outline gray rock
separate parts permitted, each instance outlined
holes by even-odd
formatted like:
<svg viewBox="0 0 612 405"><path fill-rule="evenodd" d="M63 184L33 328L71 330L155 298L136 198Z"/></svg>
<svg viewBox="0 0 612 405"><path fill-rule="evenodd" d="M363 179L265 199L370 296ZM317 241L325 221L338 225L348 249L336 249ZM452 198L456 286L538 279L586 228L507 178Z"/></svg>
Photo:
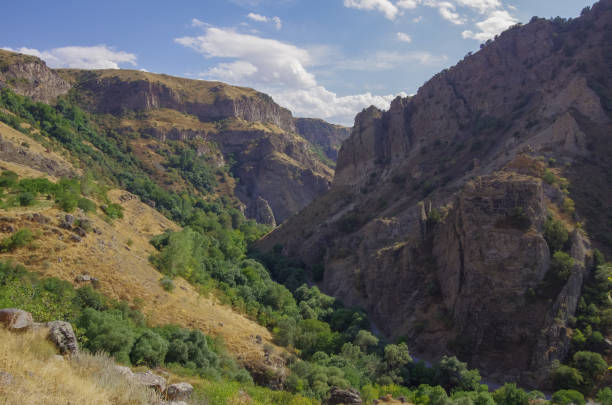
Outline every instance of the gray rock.
<svg viewBox="0 0 612 405"><path fill-rule="evenodd" d="M194 388L191 384L183 382L181 383L173 384L169 385L165 391L164 395L167 400L172 401L178 401L187 400L190 398Z"/></svg>
<svg viewBox="0 0 612 405"><path fill-rule="evenodd" d="M73 329L70 323L62 321L53 321L46 324L49 329L48 339L55 344L62 354L68 354L73 355L79 352L78 342Z"/></svg>
<svg viewBox="0 0 612 405"><path fill-rule="evenodd" d="M15 331L19 331L29 329L33 324L33 319L31 313L24 311L20 309L10 308L0 310L0 321L7 329Z"/></svg>
<svg viewBox="0 0 612 405"><path fill-rule="evenodd" d="M167 384L166 379L153 373L149 370L150 371L144 372L133 373L133 377L136 382L149 388L152 388L161 393L165 391Z"/></svg>
<svg viewBox="0 0 612 405"><path fill-rule="evenodd" d="M89 274L80 274L82 275L78 275L75 279L75 281L80 282L89 282L93 279L92 278Z"/></svg>
<svg viewBox="0 0 612 405"><path fill-rule="evenodd" d="M121 366L115 365L114 367L116 371L120 374L125 376L131 378L135 375L134 374L130 368L125 366Z"/></svg>
<svg viewBox="0 0 612 405"><path fill-rule="evenodd" d="M9 373L4 371L0 371L0 386L12 385L14 379L12 375Z"/></svg>
<svg viewBox="0 0 612 405"><path fill-rule="evenodd" d="M75 217L73 215L67 214L66 214L64 218L64 222L72 226L73 225L75 221Z"/></svg>
<svg viewBox="0 0 612 405"><path fill-rule="evenodd" d="M73 231L74 232L79 236L81 237L85 237L87 233L86 232L83 228L79 227L76 227Z"/></svg>
<svg viewBox="0 0 612 405"><path fill-rule="evenodd" d="M355 390L351 389L342 389L335 386L330 389L330 397L327 402L328 405L338 405L342 404L347 405L362 405L362 400L359 393Z"/></svg>
<svg viewBox="0 0 612 405"><path fill-rule="evenodd" d="M74 242L81 242L82 238L79 236L75 234L72 235L71 234L69 239Z"/></svg>

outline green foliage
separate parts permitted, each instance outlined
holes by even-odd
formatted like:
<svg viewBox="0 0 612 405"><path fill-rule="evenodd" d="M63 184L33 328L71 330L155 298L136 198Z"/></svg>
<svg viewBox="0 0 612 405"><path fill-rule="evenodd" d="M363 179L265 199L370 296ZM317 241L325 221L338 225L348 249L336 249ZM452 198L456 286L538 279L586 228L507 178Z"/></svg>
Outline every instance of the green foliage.
<svg viewBox="0 0 612 405"><path fill-rule="evenodd" d="M444 356L435 367L437 383L448 390L473 391L479 389L481 377L478 370L469 370L466 363L460 361L455 357L450 357Z"/></svg>
<svg viewBox="0 0 612 405"><path fill-rule="evenodd" d="M82 209L85 212L95 212L97 207L95 203L91 200L83 197L78 200L77 204L78 208Z"/></svg>
<svg viewBox="0 0 612 405"><path fill-rule="evenodd" d="M575 368L565 365L560 365L556 368L555 368L552 374L553 386L557 389L570 389L575 390L580 389L583 384L584 380L579 370Z"/></svg>
<svg viewBox="0 0 612 405"><path fill-rule="evenodd" d="M135 342L130 352L130 359L132 364L137 365L145 365L153 367L163 364L165 358L168 351L168 341L152 330L145 330L138 338Z"/></svg>
<svg viewBox="0 0 612 405"><path fill-rule="evenodd" d="M572 360L573 366L580 372L584 379L581 391L588 393L599 379L604 375L608 369L608 365L600 354L587 351L579 351L574 354Z"/></svg>
<svg viewBox="0 0 612 405"><path fill-rule="evenodd" d="M28 192L20 192L18 196L19 205L22 206L28 206L33 205L36 199L36 195L34 193Z"/></svg>
<svg viewBox="0 0 612 405"><path fill-rule="evenodd" d="M0 253L12 252L17 249L28 245L32 242L34 238L34 234L29 228L24 228L17 231L11 235L7 237L0 240Z"/></svg>
<svg viewBox="0 0 612 405"><path fill-rule="evenodd" d="M175 287L174 283L172 279L167 277L164 277L160 279L160 284L164 290L169 292L173 291Z"/></svg>
<svg viewBox="0 0 612 405"><path fill-rule="evenodd" d="M213 168L206 160L204 155L198 156L194 150L190 149L177 150L178 153L169 157L168 161L169 166L180 170L182 176L190 182L200 191L206 193L212 192L217 184L217 182Z"/></svg>
<svg viewBox="0 0 612 405"><path fill-rule="evenodd" d="M573 390L559 390L552 395L551 402L552 404L561 405L571 405L569 404L578 405L585 405L585 400L583 394L577 391Z"/></svg>
<svg viewBox="0 0 612 405"><path fill-rule="evenodd" d="M544 237L548 244L549 248L551 252L561 251L564 250L565 245L569 238L569 234L567 230L562 222L551 217L549 217L544 225Z"/></svg>
<svg viewBox="0 0 612 405"><path fill-rule="evenodd" d="M103 206L102 208L108 220L120 219L123 218L123 206L122 208L120 204L112 203L107 206Z"/></svg>
<svg viewBox="0 0 612 405"><path fill-rule="evenodd" d="M560 251L556 251L553 255L551 265L551 269L554 275L560 280L564 281L568 280L574 265L574 261L572 257L568 254L564 252Z"/></svg>
<svg viewBox="0 0 612 405"><path fill-rule="evenodd" d="M529 397L527 393L521 389L516 386L516 384L510 384L508 383L493 392L493 397L497 405L529 405Z"/></svg>
<svg viewBox="0 0 612 405"><path fill-rule="evenodd" d="M612 405L612 388L608 387L606 387L599 391L596 398L598 402L602 405Z"/></svg>

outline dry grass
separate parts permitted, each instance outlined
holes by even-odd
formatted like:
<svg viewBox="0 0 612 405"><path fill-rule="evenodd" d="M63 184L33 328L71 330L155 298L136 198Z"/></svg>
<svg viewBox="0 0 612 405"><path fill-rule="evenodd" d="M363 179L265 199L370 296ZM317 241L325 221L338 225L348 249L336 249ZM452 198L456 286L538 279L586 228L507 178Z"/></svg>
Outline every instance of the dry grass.
<svg viewBox="0 0 612 405"><path fill-rule="evenodd" d="M54 347L40 334L30 332L19 334L11 333L0 327L0 370L10 373L13 380L8 384L0 386L0 404L31 405L73 404L86 405L155 404L160 402L152 391L132 383L115 371L113 361L106 356L82 354L75 358L62 360L55 357L56 353Z"/></svg>

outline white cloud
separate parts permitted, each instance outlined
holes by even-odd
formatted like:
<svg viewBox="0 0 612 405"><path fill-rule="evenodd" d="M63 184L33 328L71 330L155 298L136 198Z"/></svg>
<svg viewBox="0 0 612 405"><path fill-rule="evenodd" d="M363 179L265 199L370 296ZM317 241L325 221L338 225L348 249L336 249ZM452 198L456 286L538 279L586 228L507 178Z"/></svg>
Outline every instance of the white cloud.
<svg viewBox="0 0 612 405"><path fill-rule="evenodd" d="M252 35L242 34L231 30L212 27L206 29L203 35L196 37L186 37L174 39L177 43L195 50L209 58L214 57L235 59L248 62L258 70L249 73L243 68L247 65L232 65L242 70L235 75L240 75L241 79L259 83L272 84L281 86L298 87L311 87L316 85L315 77L304 68L312 62L309 54L306 50L276 40L263 38ZM227 70L232 64L225 64L221 69L227 76Z"/></svg>
<svg viewBox="0 0 612 405"><path fill-rule="evenodd" d="M414 18L411 20L415 23L418 23L422 21L423 19L423 17L421 16L419 16Z"/></svg>
<svg viewBox="0 0 612 405"><path fill-rule="evenodd" d="M276 16L272 17L269 17L251 12L247 16L247 18L257 22L267 23L269 22L273 23L276 29L279 30L282 28L282 22L280 18Z"/></svg>
<svg viewBox="0 0 612 405"><path fill-rule="evenodd" d="M455 0L458 5L474 9L481 13L485 13L485 12L501 8L503 6L499 0Z"/></svg>
<svg viewBox="0 0 612 405"><path fill-rule="evenodd" d="M412 40L411 36L405 33L401 32L397 32L396 36L399 41L408 43L412 42Z"/></svg>
<svg viewBox="0 0 612 405"><path fill-rule="evenodd" d="M341 61L335 64L334 69L339 70L368 71L380 71L389 70L410 64L417 63L423 65L437 65L447 61L446 55L438 56L426 51L399 52L379 51L367 58L346 60Z"/></svg>
<svg viewBox="0 0 612 405"><path fill-rule="evenodd" d="M280 104L289 108L298 116L311 116L329 119L346 124L351 124L354 116L362 109L373 104L381 108L388 108L390 101L397 95L374 95L370 93L344 96L340 96L319 84L314 76L306 68L329 62L329 58L323 57L332 51L326 47L314 47L307 50L276 40L240 33L230 29L207 27L201 36L176 38L175 42L195 50L207 58L225 58L233 61L220 63L197 76L205 79L226 81L235 84L255 87L271 95ZM343 69L387 69L408 61L429 63L434 57L426 52L398 53L389 53L379 52L370 59L364 60L347 61ZM337 68L337 64L330 64L331 68Z"/></svg>
<svg viewBox="0 0 612 405"><path fill-rule="evenodd" d="M269 21L268 17L259 14L253 13L252 12L248 14L247 17L248 18L255 21L260 22L267 22Z"/></svg>
<svg viewBox="0 0 612 405"><path fill-rule="evenodd" d="M272 18L272 22L273 22L277 30L281 30L282 28L282 22L280 18L276 16Z"/></svg>
<svg viewBox="0 0 612 405"><path fill-rule="evenodd" d="M282 105L287 107L298 116L311 116L329 119L348 125L352 125L356 113L369 106L374 105L382 109L388 109L391 102L398 95L406 98L407 94L402 92L397 95L373 95L369 92L363 94L343 96L338 96L337 94L326 89L322 86L317 86L307 89L299 89L292 91L282 91L274 94L274 99Z"/></svg>
<svg viewBox="0 0 612 405"><path fill-rule="evenodd" d="M205 27L210 25L196 18L193 18L191 22L191 26L194 27Z"/></svg>
<svg viewBox="0 0 612 405"><path fill-rule="evenodd" d="M421 5L421 0L401 0L397 2L397 7L405 9L415 9L420 3Z"/></svg>
<svg viewBox="0 0 612 405"><path fill-rule="evenodd" d="M465 23L465 19L456 12L456 6L452 3L448 1L426 0L424 5L438 9L439 14L445 19L456 25L460 25Z"/></svg>
<svg viewBox="0 0 612 405"><path fill-rule="evenodd" d="M22 47L17 49L3 48L12 51L32 55L41 58L52 68L70 68L93 69L118 69L120 64L129 64L135 66L138 57L134 54L121 51L116 51L104 45L90 46L72 46L56 48L40 51L36 49Z"/></svg>
<svg viewBox="0 0 612 405"><path fill-rule="evenodd" d="M377 10L383 13L387 19L393 20L398 16L399 11L396 5L389 0L344 0L344 6L349 8L353 8L363 10Z"/></svg>
<svg viewBox="0 0 612 405"><path fill-rule="evenodd" d="M465 38L469 38L481 41L485 41L492 38L509 27L517 23L519 21L513 17L506 10L496 10L487 15L486 19L476 24L480 32L474 32L470 30L463 31L462 36Z"/></svg>

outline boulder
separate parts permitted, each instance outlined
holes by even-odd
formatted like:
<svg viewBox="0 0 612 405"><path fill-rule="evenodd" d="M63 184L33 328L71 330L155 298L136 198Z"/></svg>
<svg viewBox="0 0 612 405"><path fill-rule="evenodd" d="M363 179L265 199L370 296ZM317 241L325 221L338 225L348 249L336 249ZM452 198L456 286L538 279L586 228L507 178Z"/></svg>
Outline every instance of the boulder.
<svg viewBox="0 0 612 405"><path fill-rule="evenodd" d="M14 379L12 375L9 373L4 371L0 371L0 386L5 386L10 385L12 384Z"/></svg>
<svg viewBox="0 0 612 405"><path fill-rule="evenodd" d="M20 309L11 308L8 308L0 310L0 321L4 326L10 330L17 331L25 330L30 328L33 324L33 319L31 313L25 311Z"/></svg>
<svg viewBox="0 0 612 405"><path fill-rule="evenodd" d="M133 379L139 384L146 386L146 387L155 389L158 393L163 393L166 389L167 384L166 379L158 375L154 374L149 370L147 372L143 372L133 373Z"/></svg>
<svg viewBox="0 0 612 405"><path fill-rule="evenodd" d="M178 401L187 400L190 398L194 388L191 384L183 382L181 383L172 384L167 387L164 393L165 398L170 401Z"/></svg>
<svg viewBox="0 0 612 405"><path fill-rule="evenodd" d="M46 324L49 329L48 339L56 345L60 352L60 353L73 355L79 352L78 342L73 329L70 323L62 321L53 321Z"/></svg>
<svg viewBox="0 0 612 405"><path fill-rule="evenodd" d="M351 389L343 389L333 386L330 391L330 397L327 402L328 405L341 405L339 404L348 405L362 405L362 400L359 393L355 390Z"/></svg>
<svg viewBox="0 0 612 405"><path fill-rule="evenodd" d="M131 378L135 375L134 374L130 368L125 366L123 366L115 365L114 367L118 374Z"/></svg>

